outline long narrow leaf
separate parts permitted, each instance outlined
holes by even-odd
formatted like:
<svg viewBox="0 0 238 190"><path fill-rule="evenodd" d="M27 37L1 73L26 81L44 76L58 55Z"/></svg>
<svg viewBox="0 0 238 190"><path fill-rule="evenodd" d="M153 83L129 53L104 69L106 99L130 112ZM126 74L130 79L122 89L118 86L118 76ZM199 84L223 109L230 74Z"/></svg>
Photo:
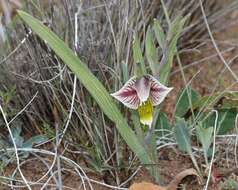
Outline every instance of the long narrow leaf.
<svg viewBox="0 0 238 190"><path fill-rule="evenodd" d="M140 144L133 131L129 127L127 123L123 117L107 91L104 87L99 81L91 72L85 64L81 62L81 61L78 57L74 55L73 51L67 47L63 41L58 38L56 34L55 34L45 26L38 20L23 11L18 11L18 13L22 19L26 22L39 37L47 42L47 43L54 51L63 61L75 74L79 79L84 86L90 93L95 100L108 118L115 122L117 128L119 132L128 145L138 156L142 163L146 164L150 163L149 157L144 147Z"/></svg>
<svg viewBox="0 0 238 190"><path fill-rule="evenodd" d="M174 132L176 140L178 144L179 149L183 151L188 153L190 155L191 159L199 174L200 175L201 173L196 160L193 154L191 144L191 138L187 124L185 120L181 118L177 117L176 119L176 123L174 127Z"/></svg>
<svg viewBox="0 0 238 190"><path fill-rule="evenodd" d="M146 40L145 44L146 56L149 63L151 69L154 76L157 76L159 70L158 55L156 48L153 42L153 38L151 29L149 28L148 27L146 34Z"/></svg>
<svg viewBox="0 0 238 190"><path fill-rule="evenodd" d="M164 46L166 42L166 39L165 34L158 20L156 19L154 19L154 22L153 29L155 33L156 38L161 48L164 49Z"/></svg>
<svg viewBox="0 0 238 190"><path fill-rule="evenodd" d="M135 65L134 66L135 72L135 76L140 77L142 75L146 74L146 68L145 66L143 57L142 52L140 47L140 43L137 35L135 35L132 48L133 48L133 56Z"/></svg>
<svg viewBox="0 0 238 190"><path fill-rule="evenodd" d="M186 17L184 18L177 18L172 24L170 29L168 33L167 40L169 43L168 48L166 51L165 59L166 59L162 66L161 70L160 71L160 80L162 84L166 84L167 83L169 74L172 67L173 62L173 58L176 52L177 46L177 42L182 31L184 23L185 23L186 19Z"/></svg>

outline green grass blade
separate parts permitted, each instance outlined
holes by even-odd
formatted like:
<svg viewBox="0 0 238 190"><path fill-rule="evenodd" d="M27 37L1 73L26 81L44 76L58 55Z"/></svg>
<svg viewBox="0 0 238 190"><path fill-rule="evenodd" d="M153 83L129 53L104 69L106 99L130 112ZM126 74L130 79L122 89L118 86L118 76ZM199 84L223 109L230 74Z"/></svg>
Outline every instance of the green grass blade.
<svg viewBox="0 0 238 190"><path fill-rule="evenodd" d="M158 20L156 19L154 19L154 23L153 27L154 33L155 31L156 38L161 48L164 49L164 46L166 42L166 39L165 34Z"/></svg>
<svg viewBox="0 0 238 190"><path fill-rule="evenodd" d="M135 65L134 66L135 72L135 76L140 77L145 74L146 74L146 68L145 66L143 57L142 52L140 47L140 43L137 35L135 35L132 48L133 48L133 57Z"/></svg>
<svg viewBox="0 0 238 190"><path fill-rule="evenodd" d="M73 71L80 81L89 92L94 99L98 104L108 118L115 122L117 128L119 132L130 148L134 151L141 161L142 163L146 164L151 163L148 155L144 147L140 144L133 131L129 127L127 123L118 109L110 95L104 87L99 81L91 72L86 65L82 63L80 59L76 56L75 56L73 52L70 48L66 46L64 42L58 38L56 34L55 34L45 26L38 20L23 11L18 11L19 16L23 19L40 38L45 41L72 71Z"/></svg>
<svg viewBox="0 0 238 190"><path fill-rule="evenodd" d="M169 42L168 49L165 51L167 52L166 55L165 62L160 71L160 80L162 84L166 84L168 80L169 74L171 70L173 61L173 58L176 52L177 44L177 42L182 31L184 24L186 20L186 16L185 18L177 18L172 24L170 29L168 33L167 40Z"/></svg>
<svg viewBox="0 0 238 190"><path fill-rule="evenodd" d="M190 155L191 159L199 174L200 175L201 173L196 160L193 154L191 144L191 136L189 132L189 129L185 120L181 118L177 117L176 120L176 122L174 128L174 133L179 149L183 151L188 153Z"/></svg>
<svg viewBox="0 0 238 190"><path fill-rule="evenodd" d="M151 29L149 28L148 27L146 34L145 51L146 49L146 57L149 63L151 69L154 76L157 76L159 70L159 66L160 66L158 62L159 59L158 56L156 48L153 42L153 38Z"/></svg>

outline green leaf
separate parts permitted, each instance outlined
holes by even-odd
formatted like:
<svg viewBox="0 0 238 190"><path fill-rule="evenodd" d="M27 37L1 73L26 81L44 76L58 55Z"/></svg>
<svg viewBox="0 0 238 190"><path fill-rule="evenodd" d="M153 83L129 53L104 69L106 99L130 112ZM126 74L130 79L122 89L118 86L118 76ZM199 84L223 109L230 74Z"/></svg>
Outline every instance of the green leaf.
<svg viewBox="0 0 238 190"><path fill-rule="evenodd" d="M193 109L200 109L205 107L207 109L214 109L214 107L221 109L225 109L238 108L238 92L236 91L231 91L223 93L219 92L218 92L212 95L204 96L199 99L193 103Z"/></svg>
<svg viewBox="0 0 238 190"><path fill-rule="evenodd" d="M85 64L76 56L72 50L67 47L65 43L61 40L50 30L39 21L30 15L22 11L17 11L20 16L42 40L46 41L47 43L69 68L73 71L80 81L89 92L94 99L98 104L107 117L113 121L119 132L130 148L134 151L141 161L142 163L147 164L151 164L150 159L145 149L139 142L134 133L130 128L115 104L112 98L105 88L95 76L91 72Z"/></svg>
<svg viewBox="0 0 238 190"><path fill-rule="evenodd" d="M235 121L237 113L238 113L236 108L235 110L234 108L232 109L224 109L218 110L218 119L217 134L222 135L226 134L233 129L234 129L235 125ZM207 118L203 120L203 126L209 127L214 126L214 122L216 117L215 113L210 114Z"/></svg>
<svg viewBox="0 0 238 190"><path fill-rule="evenodd" d="M189 129L185 120L181 118L176 118L176 123L174 127L174 132L177 144L178 144L179 149L185 152L190 153L192 152L191 145L191 139L189 131Z"/></svg>
<svg viewBox="0 0 238 190"><path fill-rule="evenodd" d="M129 75L128 66L124 61L122 64L122 69L123 79L123 83L126 83L129 79Z"/></svg>
<svg viewBox="0 0 238 190"><path fill-rule="evenodd" d="M22 127L20 126L15 126L17 127L12 127L11 130L13 137L15 138L19 137L22 130ZM10 138L10 135L9 136Z"/></svg>
<svg viewBox="0 0 238 190"><path fill-rule="evenodd" d="M160 112L157 119L155 126L156 133L159 137L163 137L167 135L171 132L171 128L169 124L167 116L164 113Z"/></svg>
<svg viewBox="0 0 238 190"><path fill-rule="evenodd" d="M183 117L190 108L190 104L189 102L191 99L191 103L192 103L198 100L199 96L196 91L195 91L190 87L186 87L182 90L181 90L177 97L176 101L175 110L175 115L179 117Z"/></svg>
<svg viewBox="0 0 238 190"><path fill-rule="evenodd" d="M196 131L197 137L199 141L202 145L203 150L207 166L208 164L209 166L208 159L208 153L210 146L212 142L213 130L215 129L212 127L204 127L200 121L196 127Z"/></svg>
<svg viewBox="0 0 238 190"><path fill-rule="evenodd" d="M133 43L133 57L135 65L134 66L135 72L135 76L140 77L145 74L146 74L146 70L143 57L142 52L140 47L140 43L138 38L137 35L135 35Z"/></svg>
<svg viewBox="0 0 238 190"><path fill-rule="evenodd" d="M201 174L201 172L198 165L196 160L193 154L191 144L191 137L189 131L189 129L185 120L181 118L176 118L176 122L174 128L174 132L177 144L178 144L179 149L183 151L188 153L189 154L192 161L199 174L200 176Z"/></svg>
<svg viewBox="0 0 238 190"><path fill-rule="evenodd" d="M159 67L160 65L158 61L159 58L158 57L157 51L155 45L154 46L153 40L152 33L150 28L148 28L146 34L146 40L145 44L146 56L149 63L151 69L154 76L158 76L157 75L159 71Z"/></svg>
<svg viewBox="0 0 238 190"><path fill-rule="evenodd" d="M17 127L12 127L11 130L15 143L17 147L22 147L23 141L24 143L24 138L20 136L21 130L22 132L22 127L20 126L15 126ZM9 137L8 137L12 145L12 140L9 134Z"/></svg>
<svg viewBox="0 0 238 190"><path fill-rule="evenodd" d="M186 18L182 18L181 16L177 16L173 21L171 24L171 29L170 27L168 32L167 39L169 41L175 40L173 39L178 38L175 36L179 36L183 27L184 23L186 20Z"/></svg>
<svg viewBox="0 0 238 190"><path fill-rule="evenodd" d="M151 145L150 143L149 147L153 161L156 163L158 159L157 150L157 138L155 134L156 133L153 133L151 139ZM151 172L154 177L156 181L156 182L160 182L159 169L158 167L151 167Z"/></svg>
<svg viewBox="0 0 238 190"><path fill-rule="evenodd" d="M168 47L166 47L167 49L165 52L165 61L161 64L163 64L161 69L160 70L160 79L161 83L166 84L171 68L172 68L173 58L176 52L177 47L176 45L183 28L183 26L187 18L186 17L184 18L178 17L172 24L172 25L168 33L167 40L169 43Z"/></svg>
<svg viewBox="0 0 238 190"><path fill-rule="evenodd" d="M155 33L156 38L161 48L164 49L164 48L166 41L165 34L158 20L156 19L154 19L154 22L153 29Z"/></svg>
<svg viewBox="0 0 238 190"><path fill-rule="evenodd" d="M196 133L199 140L203 147L204 152L207 152L212 142L213 127L208 127L206 128L202 126L202 123L199 123L196 127Z"/></svg>
<svg viewBox="0 0 238 190"><path fill-rule="evenodd" d="M238 183L233 179L228 179L221 185L223 190L238 190Z"/></svg>
<svg viewBox="0 0 238 190"><path fill-rule="evenodd" d="M237 113L237 109L223 109L225 110L220 110L219 113L219 117L218 130L218 134L221 135L227 134L228 132L235 128L235 121L238 111Z"/></svg>
<svg viewBox="0 0 238 190"><path fill-rule="evenodd" d="M192 109L194 113L198 112L202 113L205 109L205 111L215 109L219 111L219 110L236 109L238 108L238 92L236 91L228 91L230 92L226 92L220 93L222 92L214 93L214 94L201 97L193 101L192 102ZM186 115L188 118L191 114L189 108L188 108L184 115Z"/></svg>
<svg viewBox="0 0 238 190"><path fill-rule="evenodd" d="M133 110L129 113L131 113L131 118L133 123L134 129L138 139L139 139L140 143L143 144L144 144L144 135L141 125L139 117L137 112Z"/></svg>
<svg viewBox="0 0 238 190"><path fill-rule="evenodd" d="M33 148L31 147L35 144L40 144L48 140L48 138L44 135L38 135L31 137L31 138L24 142L22 147L25 148Z"/></svg>

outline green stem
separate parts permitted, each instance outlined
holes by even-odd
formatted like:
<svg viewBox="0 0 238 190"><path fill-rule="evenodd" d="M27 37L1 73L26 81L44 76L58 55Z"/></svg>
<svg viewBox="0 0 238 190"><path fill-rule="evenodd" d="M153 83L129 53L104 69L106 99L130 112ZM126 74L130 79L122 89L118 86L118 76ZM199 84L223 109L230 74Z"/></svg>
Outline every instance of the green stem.
<svg viewBox="0 0 238 190"><path fill-rule="evenodd" d="M135 76L138 78L140 78L144 76L145 74L146 76L146 70L142 63L138 62L137 61L134 65L135 69Z"/></svg>

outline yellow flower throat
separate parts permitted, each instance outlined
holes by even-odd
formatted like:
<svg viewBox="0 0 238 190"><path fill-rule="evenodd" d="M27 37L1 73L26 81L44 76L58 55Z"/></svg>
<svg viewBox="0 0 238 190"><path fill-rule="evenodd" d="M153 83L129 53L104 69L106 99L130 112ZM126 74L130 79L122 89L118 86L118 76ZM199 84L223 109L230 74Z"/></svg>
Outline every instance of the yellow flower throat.
<svg viewBox="0 0 238 190"><path fill-rule="evenodd" d="M143 124L151 126L153 118L153 107L152 102L150 98L148 98L144 103L143 101L141 105L139 105L138 110L139 115L140 119L140 122Z"/></svg>

